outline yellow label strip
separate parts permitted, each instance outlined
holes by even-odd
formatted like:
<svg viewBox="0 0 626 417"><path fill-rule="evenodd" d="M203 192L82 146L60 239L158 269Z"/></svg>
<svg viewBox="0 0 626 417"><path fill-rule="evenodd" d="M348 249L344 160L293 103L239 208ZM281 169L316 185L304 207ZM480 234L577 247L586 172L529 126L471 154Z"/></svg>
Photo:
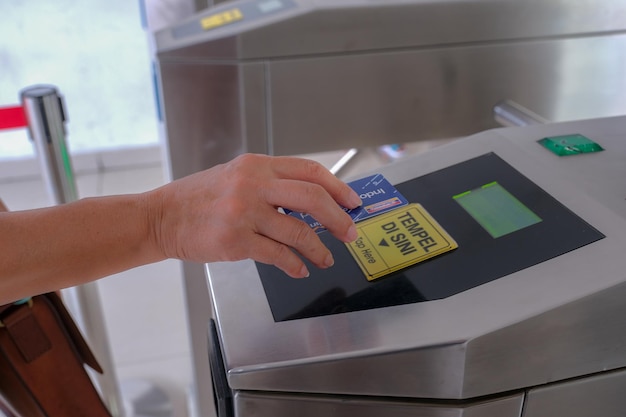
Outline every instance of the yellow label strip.
<svg viewBox="0 0 626 417"><path fill-rule="evenodd" d="M235 8L203 18L200 22L204 30L208 30L223 26L243 19L243 15L238 8Z"/></svg>
<svg viewBox="0 0 626 417"><path fill-rule="evenodd" d="M357 224L358 237L356 241L346 244L352 255L368 280L372 281L383 276L434 257L457 248L458 244L436 221L420 204L411 204Z"/></svg>

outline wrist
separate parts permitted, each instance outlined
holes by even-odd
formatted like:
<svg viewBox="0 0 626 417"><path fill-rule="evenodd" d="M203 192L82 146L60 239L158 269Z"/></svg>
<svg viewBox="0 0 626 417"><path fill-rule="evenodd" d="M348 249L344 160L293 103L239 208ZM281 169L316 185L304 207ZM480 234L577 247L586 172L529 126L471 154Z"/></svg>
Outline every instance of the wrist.
<svg viewBox="0 0 626 417"><path fill-rule="evenodd" d="M165 259L169 257L166 249L164 243L166 241L163 237L163 225L164 211L163 196L160 188L139 195L140 206L143 213L145 236L145 241L149 252L154 254L155 257Z"/></svg>

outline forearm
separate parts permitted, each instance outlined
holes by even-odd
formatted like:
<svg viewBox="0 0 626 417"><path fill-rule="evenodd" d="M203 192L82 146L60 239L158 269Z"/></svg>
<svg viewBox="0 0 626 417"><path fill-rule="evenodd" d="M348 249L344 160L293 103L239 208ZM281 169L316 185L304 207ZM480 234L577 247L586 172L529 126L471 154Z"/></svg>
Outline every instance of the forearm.
<svg viewBox="0 0 626 417"><path fill-rule="evenodd" d="M145 195L126 195L86 199L60 206L36 210L0 213L0 301L0 305L31 295L80 284L134 267L165 259L154 243Z"/></svg>
<svg viewBox="0 0 626 417"><path fill-rule="evenodd" d="M309 275L306 266L294 250L321 269L333 265L333 256L310 227L297 219L278 213L277 206L312 214L337 238L347 242L357 238L356 229L351 219L338 205L352 209L362 203L357 194L318 163L296 158L249 155L241 156L228 163L194 174L143 194L84 199L70 204L37 210L0 213L0 305L28 296L80 284L135 267L169 258L198 262L233 261L248 259L275 265L294 278Z"/></svg>

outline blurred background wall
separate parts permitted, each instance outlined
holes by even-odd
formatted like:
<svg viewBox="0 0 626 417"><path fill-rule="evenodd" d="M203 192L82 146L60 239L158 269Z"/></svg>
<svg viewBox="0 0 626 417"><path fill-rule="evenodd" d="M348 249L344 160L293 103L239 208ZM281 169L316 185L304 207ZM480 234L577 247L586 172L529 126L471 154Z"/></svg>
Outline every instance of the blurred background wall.
<svg viewBox="0 0 626 417"><path fill-rule="evenodd" d="M37 0L29 1L5 0L0 3L0 106L19 103L19 89L41 83L56 85L64 96L69 120L67 140L72 153L158 145L158 120L153 85L152 65L148 38L142 24L142 5L139 1L117 0L58 0L52 1ZM0 160L32 157L33 149L23 129L0 134Z"/></svg>

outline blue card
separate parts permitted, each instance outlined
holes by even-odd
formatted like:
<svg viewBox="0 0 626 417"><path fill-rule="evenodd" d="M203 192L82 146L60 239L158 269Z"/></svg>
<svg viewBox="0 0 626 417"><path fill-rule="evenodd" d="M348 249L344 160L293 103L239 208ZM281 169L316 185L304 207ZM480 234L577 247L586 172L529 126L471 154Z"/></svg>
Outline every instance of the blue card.
<svg viewBox="0 0 626 417"><path fill-rule="evenodd" d="M363 204L357 208L351 209L343 208L351 217L354 222L359 222L394 209L408 204L406 198L399 193L394 186L387 181L382 174L376 174L348 183L348 185L359 194ZM305 222L318 233L326 230L323 226L309 214L296 212L283 208L284 212L289 215Z"/></svg>

